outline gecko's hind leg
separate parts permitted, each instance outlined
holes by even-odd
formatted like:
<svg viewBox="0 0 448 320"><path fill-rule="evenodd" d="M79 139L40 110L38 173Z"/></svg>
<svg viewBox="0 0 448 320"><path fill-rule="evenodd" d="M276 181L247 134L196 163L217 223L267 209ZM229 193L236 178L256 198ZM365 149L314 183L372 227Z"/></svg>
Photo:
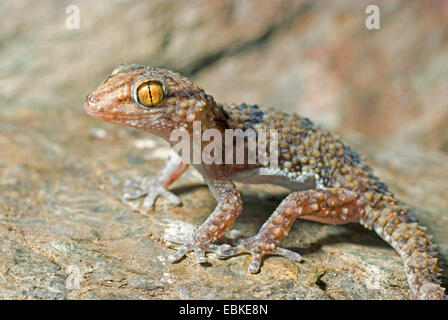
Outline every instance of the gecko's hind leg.
<svg viewBox="0 0 448 320"><path fill-rule="evenodd" d="M230 246L226 244L219 246L214 253L220 258L226 258L244 253L248 253L252 255L252 261L248 269L250 272L255 273L259 271L263 257L266 255L279 255L287 258L293 261L298 262L302 260L300 255L292 251L278 247L279 242L287 235L295 219L299 217L301 218L323 222L337 224L358 221L365 203L361 201L356 193L344 189L336 188L331 189L311 190L299 192L293 192L286 198L282 202L272 215L263 225L257 235L250 238L239 240L236 246Z"/></svg>
<svg viewBox="0 0 448 320"><path fill-rule="evenodd" d="M124 203L143 197L145 197L139 211L144 214L153 208L157 197L162 196L176 206L182 203L180 198L173 193L167 190L168 186L173 182L188 168L188 164L183 163L178 155L174 153L172 153L169 160L163 169L155 176L141 183L126 181L126 187L133 187L137 189L132 192L127 192L123 194L122 199Z"/></svg>

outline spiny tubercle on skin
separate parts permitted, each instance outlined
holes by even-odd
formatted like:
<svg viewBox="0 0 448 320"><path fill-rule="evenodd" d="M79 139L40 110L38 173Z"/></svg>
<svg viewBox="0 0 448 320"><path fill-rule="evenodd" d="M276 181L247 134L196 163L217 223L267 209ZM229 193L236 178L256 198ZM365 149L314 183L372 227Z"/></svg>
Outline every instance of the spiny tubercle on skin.
<svg viewBox="0 0 448 320"><path fill-rule="evenodd" d="M255 105L219 104L198 86L178 73L162 69L135 65L122 65L115 69L110 77L103 82L98 89L87 96L84 106L87 113L99 119L144 130L169 140L170 134L175 129L193 130L193 121L200 121L203 129L213 128L221 132L230 129L278 130L278 169L272 171L259 161L255 165L243 164L206 164L196 165L219 203L210 216L176 253L168 257L170 261L179 261L188 251L194 251L198 262L207 262L205 252L211 249L210 245L218 239L223 239L223 233L230 228L242 210L242 199L233 181L248 183L276 183L292 189L292 193L283 201L254 237L239 240L235 246L223 245L214 251L222 258L241 253L250 253L253 258L248 270L255 272L259 271L263 256L271 254L281 255L295 261L302 260L297 253L278 247L279 242L287 235L295 219L299 218L334 224L358 222L375 232L397 250L404 262L410 287L419 299L446 299L444 288L439 285L440 265L436 248L426 230L411 219L406 208L373 173L361 157L334 134L318 127L306 118ZM180 200L166 189L189 166L173 156L162 171L148 183L141 186L143 191L127 196L131 200L145 195L142 211L150 210L157 196L162 195L179 204ZM161 87L152 89L164 94L159 103L138 101L139 87L158 83Z"/></svg>

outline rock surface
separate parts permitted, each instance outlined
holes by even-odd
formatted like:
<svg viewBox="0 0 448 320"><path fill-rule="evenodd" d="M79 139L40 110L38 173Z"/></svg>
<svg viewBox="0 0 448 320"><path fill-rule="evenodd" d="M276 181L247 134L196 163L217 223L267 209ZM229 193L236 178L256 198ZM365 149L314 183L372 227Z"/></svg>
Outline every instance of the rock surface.
<svg viewBox="0 0 448 320"><path fill-rule="evenodd" d="M448 62L448 2L378 1L381 11L381 31L368 31L364 26L366 1L250 1L15 1L6 0L1 3L0 64L0 298L25 299L331 299L412 299L400 257L375 234L357 225L333 226L299 220L282 245L300 253L306 260L298 265L276 256L265 259L261 274L253 275L247 272L249 256L241 256L222 261L211 258L208 266L197 266L190 255L178 264L167 263L166 257L175 247L169 241L198 227L217 204L198 174L191 169L171 187L183 199L184 207L174 208L163 199L157 201L155 210L144 217L120 201L125 180L152 176L161 167L169 152L164 142L145 133L100 122L83 114L83 98L102 81L116 65L126 62L163 66L182 72L196 80L219 101L256 103L302 114L336 131L366 157L377 173L400 198L412 207L413 212L434 236L448 271L448 128L448 90L446 78ZM245 208L234 227L248 235L254 234L288 192L280 188L241 185ZM81 29L72 31L65 28L65 9L68 4L80 5ZM444 270L442 281L447 286L448 272Z"/></svg>

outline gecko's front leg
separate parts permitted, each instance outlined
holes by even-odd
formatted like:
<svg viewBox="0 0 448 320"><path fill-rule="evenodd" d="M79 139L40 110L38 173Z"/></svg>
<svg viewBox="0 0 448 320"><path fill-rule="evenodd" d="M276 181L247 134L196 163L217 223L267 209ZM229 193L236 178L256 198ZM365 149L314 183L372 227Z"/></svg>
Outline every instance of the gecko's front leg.
<svg viewBox="0 0 448 320"><path fill-rule="evenodd" d="M184 244L177 252L169 256L168 259L171 262L176 262L182 259L184 255L190 251L194 251L196 256L197 263L207 263L207 258L204 253L210 250L209 245L214 241L220 239L223 233L231 226L242 211L243 205L242 199L240 194L233 182L225 178L221 178L214 180L205 179L218 203L215 209L205 222L199 228Z"/></svg>
<svg viewBox="0 0 448 320"><path fill-rule="evenodd" d="M175 153L171 152L170 158L162 170L158 174L151 178L140 183L142 184L129 183L138 189L130 193L128 192L124 193L122 199L125 203L130 200L134 200L146 196L140 209L141 213L145 214L154 207L155 201L159 196L163 196L173 204L178 206L182 203L180 198L173 193L167 190L168 186L178 178L179 178L189 165L184 163L180 157Z"/></svg>

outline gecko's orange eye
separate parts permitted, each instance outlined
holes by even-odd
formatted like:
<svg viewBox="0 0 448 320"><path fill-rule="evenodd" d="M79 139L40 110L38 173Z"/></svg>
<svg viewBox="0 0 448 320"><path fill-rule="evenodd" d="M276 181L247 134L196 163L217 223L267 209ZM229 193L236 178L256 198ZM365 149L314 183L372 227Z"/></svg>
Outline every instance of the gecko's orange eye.
<svg viewBox="0 0 448 320"><path fill-rule="evenodd" d="M154 107L161 103L165 96L165 92L164 88L160 82L154 80L143 83L138 87L137 92L138 103L145 107Z"/></svg>

